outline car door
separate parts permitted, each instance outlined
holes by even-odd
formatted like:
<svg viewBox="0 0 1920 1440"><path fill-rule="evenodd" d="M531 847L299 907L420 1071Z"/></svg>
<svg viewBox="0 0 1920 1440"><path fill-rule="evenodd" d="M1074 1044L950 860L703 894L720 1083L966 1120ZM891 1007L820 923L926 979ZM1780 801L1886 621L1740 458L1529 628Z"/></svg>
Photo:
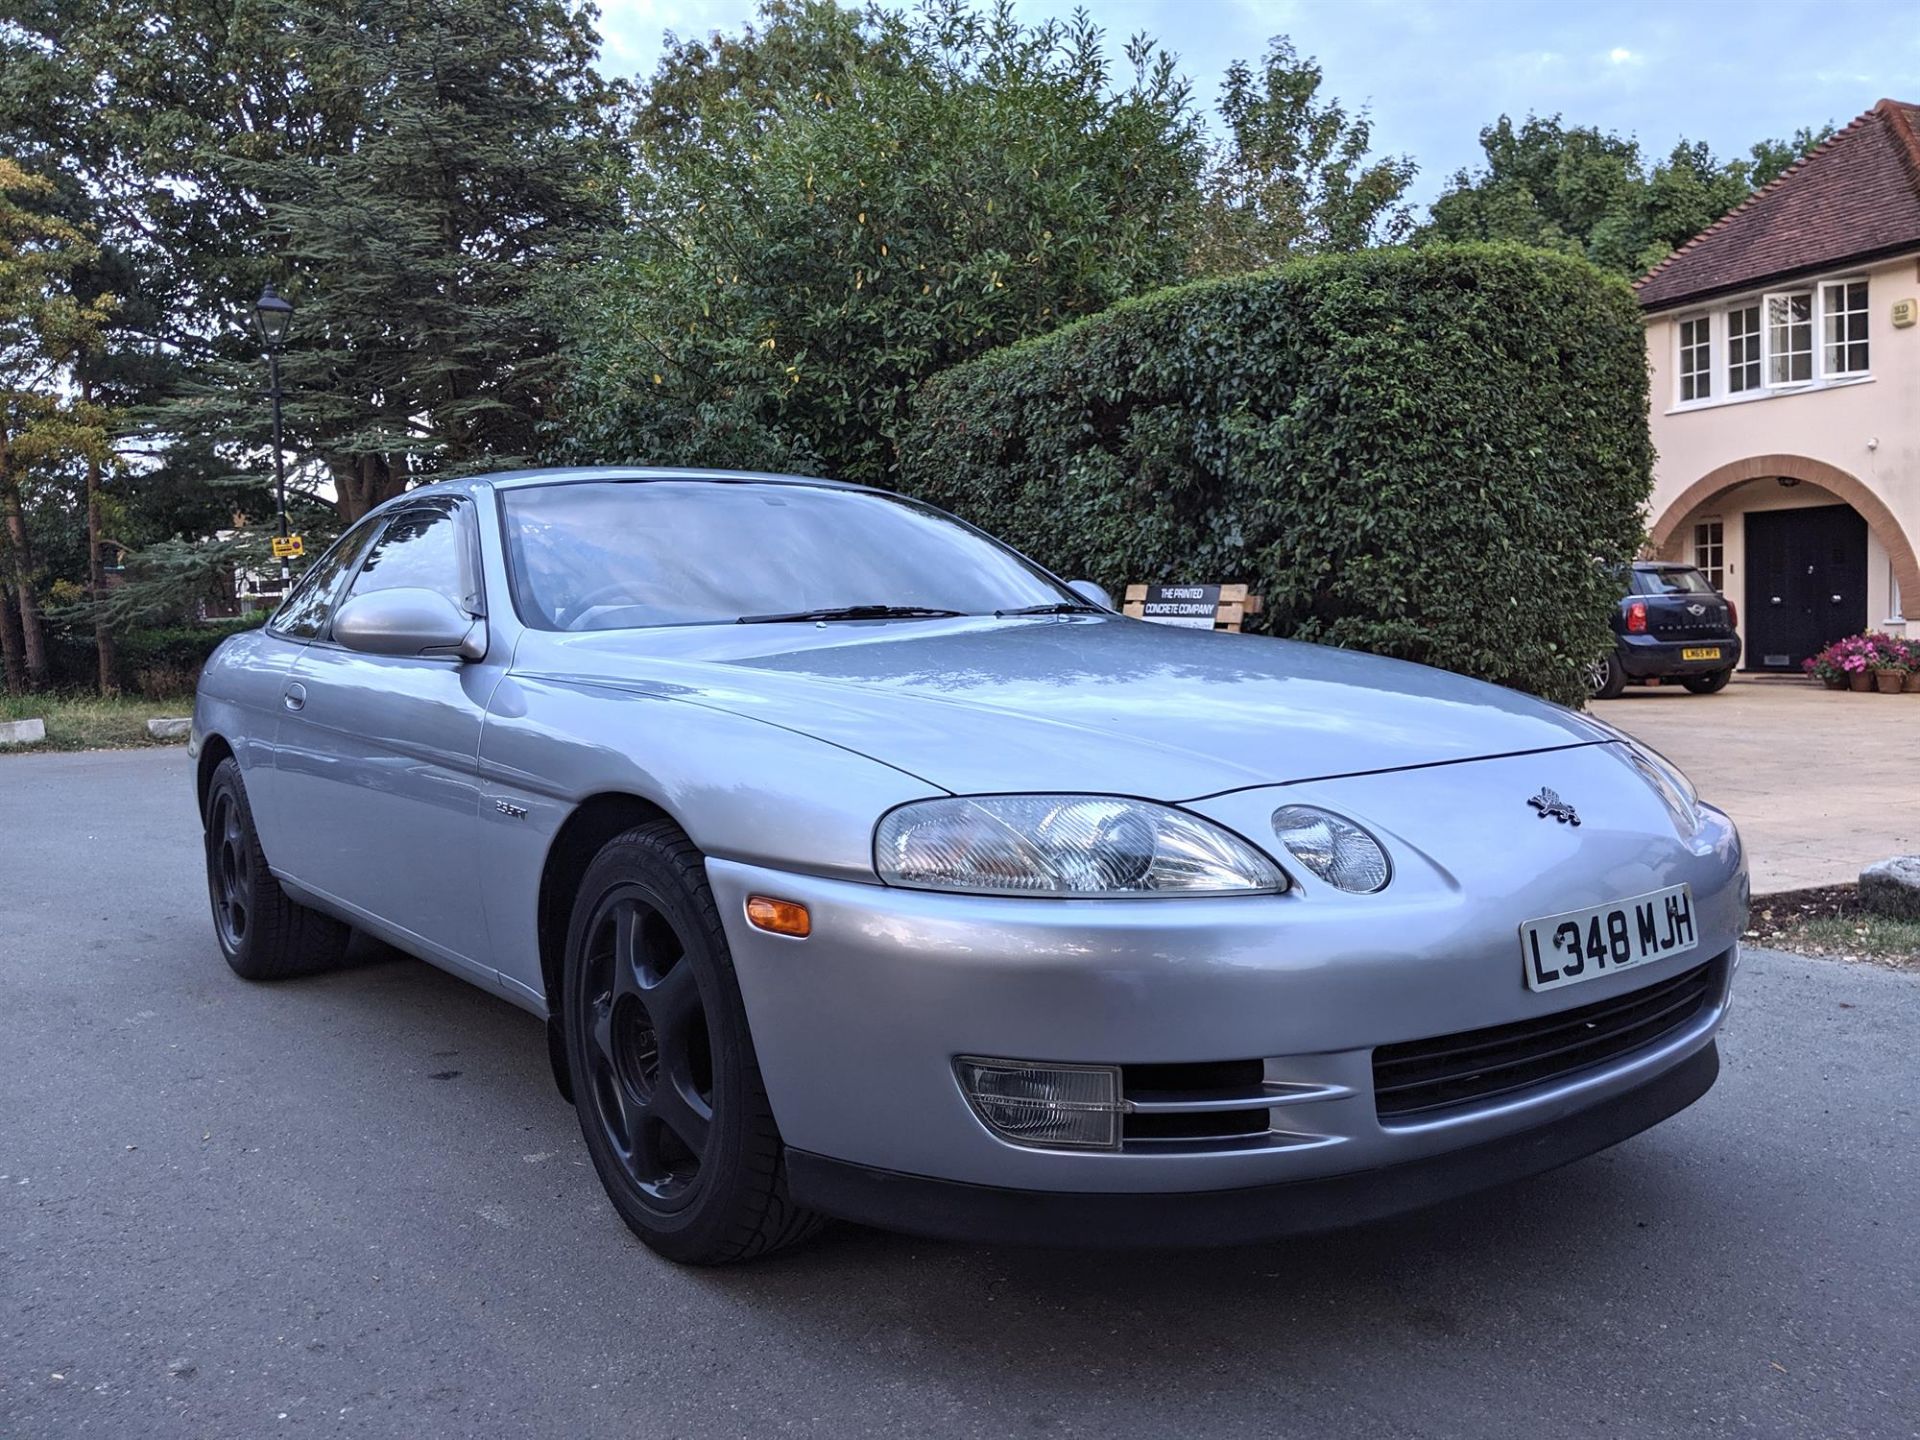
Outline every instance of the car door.
<svg viewBox="0 0 1920 1440"><path fill-rule="evenodd" d="M246 734L232 737L245 772L249 805L263 848L276 872L291 873L300 868L297 850L305 835L294 828L284 796L277 747L279 726L293 667L306 646L325 632L335 604L366 545L380 525L377 517L367 517L345 532L297 581L266 625L256 662L245 679Z"/></svg>
<svg viewBox="0 0 1920 1440"><path fill-rule="evenodd" d="M330 620L327 633L312 640L290 671L278 745L283 801L304 838L295 848L300 867L291 878L359 917L366 926L405 948L490 981L493 975L483 907L472 883L478 795L477 752L486 700L503 666L439 655L378 655L349 650L333 639ZM339 604L381 588L422 587L437 590L476 618L485 615L470 503L456 497L434 497L391 512L359 562Z"/></svg>

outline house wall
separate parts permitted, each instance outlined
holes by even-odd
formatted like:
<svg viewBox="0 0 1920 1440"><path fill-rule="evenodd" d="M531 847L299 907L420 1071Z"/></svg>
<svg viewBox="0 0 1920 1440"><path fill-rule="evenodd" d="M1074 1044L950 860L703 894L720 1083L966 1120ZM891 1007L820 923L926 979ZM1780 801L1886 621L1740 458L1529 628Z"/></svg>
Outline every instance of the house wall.
<svg viewBox="0 0 1920 1440"><path fill-rule="evenodd" d="M1913 560L1920 547L1920 324L1896 330L1891 319L1896 300L1920 300L1920 261L1912 256L1832 276L1865 273L1869 281L1871 376L1798 392L1683 407L1677 402L1677 322L1696 311L1685 309L1650 316L1647 327L1652 402L1651 429L1657 457L1649 522L1656 548L1664 555L1690 559L1694 521L1715 516L1724 522L1728 591L1738 600L1744 594L1744 514L1753 509L1795 508L1844 500L1867 516L1870 533L1868 566L1870 620L1901 628L1900 605L1920 615L1920 579ZM1735 474L1716 494L1686 494L1724 467L1768 458L1757 479ZM1821 465L1857 481L1863 493L1848 495L1838 479L1823 489ZM1715 390L1725 389L1724 335L1715 333ZM1799 468L1801 484L1787 490L1769 476ZM1795 467L1791 457L1803 457L1816 465Z"/></svg>

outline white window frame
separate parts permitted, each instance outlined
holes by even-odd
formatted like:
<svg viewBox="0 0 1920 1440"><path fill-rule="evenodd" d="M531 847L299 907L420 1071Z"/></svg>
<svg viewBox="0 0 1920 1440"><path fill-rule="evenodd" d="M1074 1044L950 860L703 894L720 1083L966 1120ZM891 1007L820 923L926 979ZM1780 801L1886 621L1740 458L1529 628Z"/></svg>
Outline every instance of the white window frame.
<svg viewBox="0 0 1920 1440"><path fill-rule="evenodd" d="M1766 392L1766 363L1762 354L1765 305L1756 297L1726 306L1722 313L1725 337L1726 375L1726 398L1755 396ZM1753 318L1753 328L1738 336L1733 335L1733 316L1751 311ZM1735 383L1735 370L1741 371L1739 383ZM1749 368L1753 374L1750 381L1745 373ZM1736 358L1736 345L1742 353Z"/></svg>
<svg viewBox="0 0 1920 1440"><path fill-rule="evenodd" d="M1871 290L1869 277L1861 275L1820 280L1818 286L1821 333L1820 346L1820 366L1822 378L1849 379L1872 375ZM1829 328L1836 315L1859 316L1861 338L1854 342L1843 336L1836 346L1829 338ZM1845 352L1855 342L1866 348L1866 365L1856 371L1845 364ZM1845 307L1846 292L1857 284L1865 291L1862 304L1857 310ZM1829 309L1828 302L1833 291L1840 292L1843 308L1837 312ZM1830 351L1836 348L1841 352L1842 362L1838 368L1828 365Z"/></svg>
<svg viewBox="0 0 1920 1440"><path fill-rule="evenodd" d="M1812 276L1795 284L1761 292L1749 292L1716 301L1704 312L1697 310L1669 313L1672 378L1669 413L1757 401L1775 396L1872 382L1872 274L1854 271ZM1843 312L1865 318L1868 368L1860 371L1831 369L1827 364L1828 290L1844 290L1856 284L1868 286L1865 308ZM1806 295L1810 303L1809 338L1811 346L1808 378L1773 381L1776 353L1770 313L1773 301ZM1681 325L1702 319L1707 318L1709 359L1718 370L1717 389L1710 381L1708 394L1683 400ZM1759 385L1740 389L1734 388L1734 371L1756 363L1747 357L1750 347L1758 356ZM1753 335L1733 336L1733 314L1748 310L1757 311L1759 328Z"/></svg>
<svg viewBox="0 0 1920 1440"><path fill-rule="evenodd" d="M1698 518L1694 523L1691 545L1693 563L1709 580L1717 591L1724 593L1725 569L1725 530L1723 517L1715 515ZM1702 531L1711 527L1711 538L1703 537Z"/></svg>
<svg viewBox="0 0 1920 1440"><path fill-rule="evenodd" d="M1820 282L1807 287L1767 292L1761 298L1763 380L1767 389L1774 391L1797 390L1815 384L1822 378L1819 367L1821 318L1819 306ZM1800 324L1791 319L1791 304L1797 298L1805 298L1807 305L1806 329L1808 344L1805 353L1793 348L1783 352L1775 349L1775 325L1772 319L1775 302L1787 304L1789 318L1785 327L1790 332ZM1802 379L1791 378L1791 359L1802 353L1807 354L1807 376ZM1788 362L1789 378L1775 380L1775 360L1785 357Z"/></svg>
<svg viewBox="0 0 1920 1440"><path fill-rule="evenodd" d="M1675 376L1677 400L1682 406L1709 403L1714 399L1713 377L1714 371L1714 329L1712 312L1708 311L1679 317L1674 324L1676 353ZM1700 361L1698 368L1689 371L1688 362L1691 353ZM1694 327L1693 344L1689 344L1687 338L1688 327ZM1687 390L1689 381L1693 382L1693 393L1689 395Z"/></svg>

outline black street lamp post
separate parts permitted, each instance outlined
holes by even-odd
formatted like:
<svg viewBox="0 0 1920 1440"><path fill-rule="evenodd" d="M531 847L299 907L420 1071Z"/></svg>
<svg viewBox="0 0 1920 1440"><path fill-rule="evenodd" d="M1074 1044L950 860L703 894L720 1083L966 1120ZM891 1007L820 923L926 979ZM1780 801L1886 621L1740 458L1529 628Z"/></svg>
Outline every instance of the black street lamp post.
<svg viewBox="0 0 1920 1440"><path fill-rule="evenodd" d="M280 374L280 351L291 322L294 308L291 302L278 295L273 284L267 284L256 302L255 309L256 323L269 361L278 523L278 533L283 541L289 535L282 437L282 390ZM290 576L287 555L280 556L280 575L283 595L288 587Z"/></svg>

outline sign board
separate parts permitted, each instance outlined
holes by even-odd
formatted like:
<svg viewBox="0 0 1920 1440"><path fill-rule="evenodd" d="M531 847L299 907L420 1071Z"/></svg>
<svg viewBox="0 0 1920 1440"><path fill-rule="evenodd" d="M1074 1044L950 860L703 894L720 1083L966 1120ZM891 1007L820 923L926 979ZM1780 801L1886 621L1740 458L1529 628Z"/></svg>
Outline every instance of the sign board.
<svg viewBox="0 0 1920 1440"><path fill-rule="evenodd" d="M1220 597L1221 585L1148 585L1140 617L1152 622L1191 628L1214 629Z"/></svg>
<svg viewBox="0 0 1920 1440"><path fill-rule="evenodd" d="M299 535L282 536L271 537L272 554L276 558L281 559L300 558L303 554L303 538Z"/></svg>
<svg viewBox="0 0 1920 1440"><path fill-rule="evenodd" d="M1262 597L1250 594L1247 583L1159 585L1135 583L1126 587L1123 612L1130 617L1183 627L1240 632L1245 617L1262 613Z"/></svg>

